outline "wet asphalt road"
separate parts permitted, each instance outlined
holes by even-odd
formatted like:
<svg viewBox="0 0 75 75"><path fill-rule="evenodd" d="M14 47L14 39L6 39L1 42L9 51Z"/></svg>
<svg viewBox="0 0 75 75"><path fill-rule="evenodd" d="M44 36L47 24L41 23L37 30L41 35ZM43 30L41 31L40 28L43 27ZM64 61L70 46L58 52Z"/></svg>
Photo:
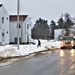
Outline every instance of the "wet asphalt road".
<svg viewBox="0 0 75 75"><path fill-rule="evenodd" d="M24 59L17 62L13 63L9 65L4 66L0 66L0 75L75 75L75 50L73 49L69 49L71 50L58 50L51 52L45 53L47 54L38 55L32 58L28 59Z"/></svg>

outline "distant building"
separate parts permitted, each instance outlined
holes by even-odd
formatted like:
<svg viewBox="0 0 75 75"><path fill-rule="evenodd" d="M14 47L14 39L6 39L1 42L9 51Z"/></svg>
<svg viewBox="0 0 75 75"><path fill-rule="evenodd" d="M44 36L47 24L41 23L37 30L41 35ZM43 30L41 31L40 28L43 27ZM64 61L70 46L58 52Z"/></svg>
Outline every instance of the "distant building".
<svg viewBox="0 0 75 75"><path fill-rule="evenodd" d="M9 15L4 6L2 5L4 4L0 4L0 45L3 45L7 44L12 43L16 44L17 42L17 36L18 32L17 23L17 15ZM31 18L27 15L20 15L19 18L19 37L20 43L24 43L31 42Z"/></svg>
<svg viewBox="0 0 75 75"><path fill-rule="evenodd" d="M0 45L9 44L9 15L3 5L4 4L0 4Z"/></svg>
<svg viewBox="0 0 75 75"><path fill-rule="evenodd" d="M61 33L63 29L55 29L54 32L54 38L55 40L59 40L59 35L61 37L62 34Z"/></svg>
<svg viewBox="0 0 75 75"><path fill-rule="evenodd" d="M56 40L60 40L62 38L60 37L66 36L66 32L65 29L55 29L54 32L54 39ZM67 36L74 36L75 30L73 28L69 28L69 35Z"/></svg>
<svg viewBox="0 0 75 75"><path fill-rule="evenodd" d="M32 18L28 17L28 15L20 15L19 18L19 37L20 43L25 43L30 42L31 38L31 19ZM10 37L10 41L9 39L10 43L15 43L16 45L17 41L17 32L18 34L17 30L18 32L17 21L17 15L10 15L9 20L9 25Z"/></svg>

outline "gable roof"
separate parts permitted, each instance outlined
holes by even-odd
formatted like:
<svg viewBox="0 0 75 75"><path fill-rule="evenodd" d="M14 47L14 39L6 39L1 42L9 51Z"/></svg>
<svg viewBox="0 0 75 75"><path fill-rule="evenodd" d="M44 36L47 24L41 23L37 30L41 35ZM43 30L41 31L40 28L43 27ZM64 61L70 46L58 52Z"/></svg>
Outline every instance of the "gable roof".
<svg viewBox="0 0 75 75"><path fill-rule="evenodd" d="M9 21L17 21L17 15L10 15L9 17ZM19 21L24 21L27 17L29 15L19 15Z"/></svg>

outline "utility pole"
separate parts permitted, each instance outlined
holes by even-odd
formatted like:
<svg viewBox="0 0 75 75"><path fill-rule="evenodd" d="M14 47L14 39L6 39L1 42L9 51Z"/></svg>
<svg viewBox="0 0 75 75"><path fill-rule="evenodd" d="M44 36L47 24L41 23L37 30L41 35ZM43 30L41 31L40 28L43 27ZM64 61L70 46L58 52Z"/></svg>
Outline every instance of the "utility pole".
<svg viewBox="0 0 75 75"><path fill-rule="evenodd" d="M19 50L19 0L17 2L17 22L18 31L17 34L18 32L17 37L18 40L17 41L17 46Z"/></svg>

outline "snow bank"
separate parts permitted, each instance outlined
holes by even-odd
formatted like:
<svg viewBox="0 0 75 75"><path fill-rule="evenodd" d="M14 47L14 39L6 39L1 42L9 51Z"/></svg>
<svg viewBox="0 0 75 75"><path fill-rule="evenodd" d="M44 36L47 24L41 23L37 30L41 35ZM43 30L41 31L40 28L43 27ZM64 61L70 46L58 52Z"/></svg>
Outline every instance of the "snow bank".
<svg viewBox="0 0 75 75"><path fill-rule="evenodd" d="M35 44L24 45L20 45L19 48L21 49L18 50L16 45L12 45L0 46L0 58L14 57L18 56L22 56L29 55L29 54L41 51L49 49L53 49L60 48L60 42L58 41L54 41L44 40L40 40L41 42L41 47L37 47L37 40L35 40L36 44L34 45Z"/></svg>

